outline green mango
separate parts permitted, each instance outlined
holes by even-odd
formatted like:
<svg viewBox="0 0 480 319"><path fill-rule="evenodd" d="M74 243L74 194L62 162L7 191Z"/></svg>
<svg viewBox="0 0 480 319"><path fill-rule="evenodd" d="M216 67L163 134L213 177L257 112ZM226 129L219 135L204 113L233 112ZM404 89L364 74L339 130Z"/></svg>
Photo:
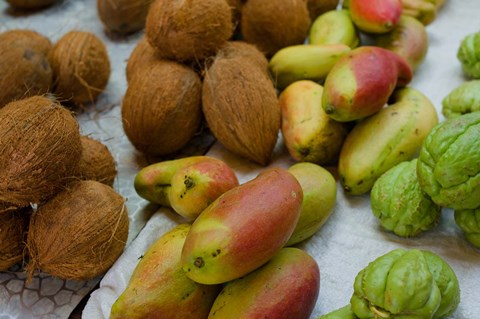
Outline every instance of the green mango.
<svg viewBox="0 0 480 319"><path fill-rule="evenodd" d="M320 271L315 259L305 252L296 248L283 248L272 257L265 265L241 278L228 282L217 297L210 311L208 319L240 319L275 318L302 319L309 319L318 297L320 284Z"/></svg>
<svg viewBox="0 0 480 319"><path fill-rule="evenodd" d="M180 224L159 238L146 252L137 265L126 288L112 306L110 319L142 319L146 318L153 319L206 319L213 303L220 290L220 286L212 285L204 285L194 282L186 276L181 267L180 260L181 251L190 227L188 224Z"/></svg>
<svg viewBox="0 0 480 319"><path fill-rule="evenodd" d="M360 40L358 31L352 21L348 10L342 9L344 10L332 10L324 13L315 19L310 29L309 36L309 44L344 44L353 49L359 45Z"/></svg>
<svg viewBox="0 0 480 319"><path fill-rule="evenodd" d="M295 177L285 169L279 168L272 168L262 172L255 178L228 191L219 197L201 213L193 223L182 250L182 266L188 277L200 283L207 284L217 284L226 282L243 276L264 264L280 249L284 246L290 237L299 219L303 195L301 186Z"/></svg>

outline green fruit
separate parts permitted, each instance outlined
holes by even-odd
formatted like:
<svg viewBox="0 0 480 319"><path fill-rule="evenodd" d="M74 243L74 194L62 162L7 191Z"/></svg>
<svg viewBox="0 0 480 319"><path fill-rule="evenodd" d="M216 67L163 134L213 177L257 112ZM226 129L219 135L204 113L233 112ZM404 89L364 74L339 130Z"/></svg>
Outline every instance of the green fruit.
<svg viewBox="0 0 480 319"><path fill-rule="evenodd" d="M180 224L162 236L154 243L150 247L139 262L134 271L125 290L113 304L110 319L132 319L155 318L184 319L205 319L220 289L220 286L198 284L187 277L181 267L180 260L181 250L190 227L188 224Z"/></svg>
<svg viewBox="0 0 480 319"><path fill-rule="evenodd" d="M318 297L320 285L320 271L315 259L305 252L296 248L283 248L270 259L265 265L241 278L227 283L213 304L208 319L240 319L275 318L302 319L309 318L313 310Z"/></svg>
<svg viewBox="0 0 480 319"><path fill-rule="evenodd" d="M371 191L371 204L373 213L380 221L383 227L399 236L406 237L411 237L434 227L438 224L440 217L441 207L435 204L428 195L422 191L418 182L416 171L417 159L400 163L383 174L375 183Z"/></svg>
<svg viewBox="0 0 480 319"><path fill-rule="evenodd" d="M452 208L456 210L475 209L480 206L480 138L480 112L475 112L446 120L435 126L425 140L420 152L417 168L418 179L422 190L428 194L437 205Z"/></svg>
<svg viewBox="0 0 480 319"><path fill-rule="evenodd" d="M344 44L353 49L359 45L359 34L352 21L348 10L332 10L324 13L315 19L310 29L309 36L309 44Z"/></svg>
<svg viewBox="0 0 480 319"><path fill-rule="evenodd" d="M442 113L446 118L450 118L473 112L480 111L480 80L472 80L463 83L450 92L442 101Z"/></svg>
<svg viewBox="0 0 480 319"><path fill-rule="evenodd" d="M454 215L456 223L464 233L468 241L473 245L478 248L480 248L480 208L471 210L455 210Z"/></svg>
<svg viewBox="0 0 480 319"><path fill-rule="evenodd" d="M286 246L291 246L300 242L314 235L326 222L333 211L336 201L336 182L331 173L322 167L312 163L304 162L293 165L287 170L296 177L302 187L303 195L303 200L299 220Z"/></svg>
<svg viewBox="0 0 480 319"><path fill-rule="evenodd" d="M352 313L351 306L347 305L322 316L317 318L318 319L357 319L357 318L353 312Z"/></svg>
<svg viewBox="0 0 480 319"><path fill-rule="evenodd" d="M457 52L457 58L461 63L464 74L473 79L480 79L480 32L467 35L461 42Z"/></svg>

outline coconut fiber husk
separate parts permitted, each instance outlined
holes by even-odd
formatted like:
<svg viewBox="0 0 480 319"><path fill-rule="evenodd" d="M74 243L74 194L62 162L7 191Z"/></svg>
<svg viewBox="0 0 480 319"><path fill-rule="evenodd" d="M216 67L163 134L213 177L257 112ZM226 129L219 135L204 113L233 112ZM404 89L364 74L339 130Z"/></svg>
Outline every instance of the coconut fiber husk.
<svg viewBox="0 0 480 319"><path fill-rule="evenodd" d="M27 267L30 279L38 269L64 280L87 280L92 279L106 272L122 253L128 238L129 219L123 197L116 193L113 188L95 181L78 181L43 205L39 206L38 210L31 215L27 243L30 259Z"/></svg>
<svg viewBox="0 0 480 319"><path fill-rule="evenodd" d="M310 15L312 22L319 16L324 13L328 11L335 10L339 3L339 0L307 0L307 5Z"/></svg>
<svg viewBox="0 0 480 319"><path fill-rule="evenodd" d="M267 53L270 57L282 48L293 45L304 43L309 31L311 21L307 5L305 0L248 0L243 6L242 10L241 27L241 32L245 41L257 45L260 50Z"/></svg>
<svg viewBox="0 0 480 319"><path fill-rule="evenodd" d="M198 61L215 54L219 47L223 45L232 35L234 29L232 21L232 10L225 0L157 0L151 5L146 22L146 36L151 45L158 50L162 57L178 61Z"/></svg>
<svg viewBox="0 0 480 319"><path fill-rule="evenodd" d="M4 213L0 213L0 271L6 271L12 266L23 260L27 227L28 225L29 213L23 210L13 211Z"/></svg>
<svg viewBox="0 0 480 319"><path fill-rule="evenodd" d="M52 83L52 70L47 59L47 55L51 47L50 40L37 32L29 30L10 30L0 34L0 108L12 101L32 96L46 93L51 89Z"/></svg>
<svg viewBox="0 0 480 319"><path fill-rule="evenodd" d="M280 109L275 89L270 79L266 77L262 70L248 59L240 57L235 59L227 59L217 58L211 67L207 70L203 85L203 112L209 127L215 137L231 152L248 159L261 165L267 165L271 159L271 155L277 140L280 128Z"/></svg>
<svg viewBox="0 0 480 319"><path fill-rule="evenodd" d="M85 180L93 180L112 186L116 176L117 175L116 164L110 150L101 142L86 136L81 136L82 154L78 166L77 174L80 179Z"/></svg>
<svg viewBox="0 0 480 319"><path fill-rule="evenodd" d="M108 82L110 75L110 63L107 50L103 42L93 33L81 31L70 31L63 36L53 47L48 57L53 71L54 79L54 93L61 99L72 103L78 105L94 102L98 95L103 92Z"/></svg>
<svg viewBox="0 0 480 319"><path fill-rule="evenodd" d="M49 6L57 2L59 0L6 0L9 4L18 9L28 10L32 10L39 9Z"/></svg>
<svg viewBox="0 0 480 319"><path fill-rule="evenodd" d="M154 0L97 0L97 9L99 17L107 30L113 32L121 34L129 34L140 30L144 28L146 18L150 4Z"/></svg>
<svg viewBox="0 0 480 319"><path fill-rule="evenodd" d="M201 105L201 94L202 86L200 78L197 73L187 66L171 61L165 60L148 67L137 71L131 80L123 100L122 109L122 119L124 131L131 142L138 150L148 155L155 156L167 155L177 151L187 144L198 131L202 120Z"/></svg>
<svg viewBox="0 0 480 319"><path fill-rule="evenodd" d="M145 37L142 37L133 50L128 59L126 69L126 77L128 82L138 70L150 67L154 63L163 61L162 57L157 52L149 43Z"/></svg>
<svg viewBox="0 0 480 319"><path fill-rule="evenodd" d="M27 206L31 203L41 203L62 189L67 184L72 181L72 173L76 167L81 156L81 148L79 126L71 112L56 102L46 97L36 96L10 103L0 110L0 202L5 202L18 207Z"/></svg>

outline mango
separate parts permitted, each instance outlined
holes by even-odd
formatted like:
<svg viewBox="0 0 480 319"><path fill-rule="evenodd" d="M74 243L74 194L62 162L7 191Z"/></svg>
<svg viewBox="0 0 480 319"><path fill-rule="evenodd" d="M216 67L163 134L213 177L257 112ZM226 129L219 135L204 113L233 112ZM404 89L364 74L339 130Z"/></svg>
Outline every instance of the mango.
<svg viewBox="0 0 480 319"><path fill-rule="evenodd" d="M326 113L335 120L343 122L353 121L364 118L377 112L384 107L395 88L404 86L412 80L412 69L406 61L397 54L386 49L374 46L363 46L354 49L348 54L339 59L326 77L322 99L322 106Z"/></svg>
<svg viewBox="0 0 480 319"><path fill-rule="evenodd" d="M336 181L332 174L324 168L318 165L311 163L305 162L295 164L289 167L288 171L296 177L302 187L303 195L303 199L300 216L299 220L286 246L292 246L312 236L321 228L331 215L335 206L336 200Z"/></svg>
<svg viewBox="0 0 480 319"><path fill-rule="evenodd" d="M228 191L219 197L200 214L194 222L184 244L181 257L182 267L190 279L205 284L219 284L241 277L263 265L280 249L284 246L290 237L299 219L303 195L301 186L295 177L285 169L279 168L271 168L262 172L255 178Z"/></svg>
<svg viewBox="0 0 480 319"><path fill-rule="evenodd" d="M189 219L194 219L209 205L218 197L230 189L239 185L238 180L234 172L224 161L213 159L195 163L191 165L178 170L173 176L171 182L171 190L169 194L169 198L170 206L180 215Z"/></svg>
<svg viewBox="0 0 480 319"><path fill-rule="evenodd" d="M153 164L144 168L136 175L134 185L137 192L140 196L154 203L173 208L175 212L189 220L193 220L211 203L220 195L239 184L238 180L234 172L227 164L220 160L206 156L194 156L190 157Z"/></svg>
<svg viewBox="0 0 480 319"><path fill-rule="evenodd" d="M432 23L436 19L437 13L438 8L442 5L443 1L438 1L438 3L434 0L402 0L402 15L410 16L416 19L424 25L428 25Z"/></svg>
<svg viewBox="0 0 480 319"><path fill-rule="evenodd" d="M146 252L137 265L126 288L112 306L110 319L142 319L146 318L153 319L203 319L207 317L212 305L220 290L220 286L212 285L203 285L195 282L188 278L182 270L180 260L181 250L190 227L188 224L180 224L159 238Z"/></svg>
<svg viewBox="0 0 480 319"><path fill-rule="evenodd" d="M316 45L312 44L306 45L302 44L285 47L273 55L269 62L269 68L272 74L274 82L277 88L281 90L295 81L302 80L323 81L334 65L339 59L351 50L346 44L320 44Z"/></svg>
<svg viewBox="0 0 480 319"><path fill-rule="evenodd" d="M423 24L416 19L407 15L403 15L400 19L400 21L392 31L388 33L376 36L374 41L376 45L392 51L403 57L409 64L412 70L416 70L419 65L423 62L427 54L429 41L427 32Z"/></svg>
<svg viewBox="0 0 480 319"><path fill-rule="evenodd" d="M343 142L347 135L348 131L345 123L337 122L327 115L321 106L322 101L323 87L315 82L307 80L302 80L291 84L279 95L279 102L282 115L281 130L285 144L289 153L295 160L303 162L313 162L321 165L326 164L332 164L337 162L339 153Z"/></svg>
<svg viewBox="0 0 480 319"><path fill-rule="evenodd" d="M296 248L283 248L265 265L242 278L230 282L226 284L216 299L209 314L208 319L246 319L269 318L309 319L318 298L320 283L320 271L316 262L308 253Z"/></svg>
<svg viewBox="0 0 480 319"><path fill-rule="evenodd" d="M391 31L398 22L402 13L402 5L401 0L349 0L349 7L352 19L355 25L362 31L369 33L385 33Z"/></svg>
<svg viewBox="0 0 480 319"><path fill-rule="evenodd" d="M359 195L370 191L375 181L385 172L399 163L413 158L419 151L425 138L431 130L438 122L438 116L435 108L429 99L418 90L411 88L405 88L396 91L392 97L392 104L370 117L359 122L348 135L342 147L339 158L338 171L341 183L346 192L353 195Z"/></svg>
<svg viewBox="0 0 480 319"><path fill-rule="evenodd" d="M332 10L324 13L314 20L309 32L309 44L344 44L353 49L358 46L360 42L359 33L354 24L350 16L349 10L342 9L344 10Z"/></svg>

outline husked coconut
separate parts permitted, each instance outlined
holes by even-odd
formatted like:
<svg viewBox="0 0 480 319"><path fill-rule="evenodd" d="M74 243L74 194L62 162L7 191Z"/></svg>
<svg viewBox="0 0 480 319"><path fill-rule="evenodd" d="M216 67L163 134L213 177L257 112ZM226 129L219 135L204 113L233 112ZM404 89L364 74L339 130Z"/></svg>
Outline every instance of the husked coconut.
<svg viewBox="0 0 480 319"><path fill-rule="evenodd" d="M114 181L117 174L116 164L112 154L106 145L99 141L86 136L81 136L82 155L78 164L77 176L83 180L94 180L110 186L113 186Z"/></svg>
<svg viewBox="0 0 480 319"><path fill-rule="evenodd" d="M12 266L23 260L25 245L25 236L28 223L29 213L20 210L18 211L13 211L2 213L0 213L0 271L6 271Z"/></svg>
<svg viewBox="0 0 480 319"><path fill-rule="evenodd" d="M127 81L130 81L134 73L138 70L148 67L152 64L163 60L153 47L150 45L144 36L137 44L130 55L128 59L126 69L126 73Z"/></svg>
<svg viewBox="0 0 480 319"><path fill-rule="evenodd" d="M32 10L41 9L48 6L52 5L58 1L59 0L6 0L10 5L18 9L27 10Z"/></svg>
<svg viewBox="0 0 480 319"><path fill-rule="evenodd" d="M97 9L99 17L107 30L113 32L121 34L129 34L140 30L144 28L146 18L150 4L154 0L97 0Z"/></svg>

